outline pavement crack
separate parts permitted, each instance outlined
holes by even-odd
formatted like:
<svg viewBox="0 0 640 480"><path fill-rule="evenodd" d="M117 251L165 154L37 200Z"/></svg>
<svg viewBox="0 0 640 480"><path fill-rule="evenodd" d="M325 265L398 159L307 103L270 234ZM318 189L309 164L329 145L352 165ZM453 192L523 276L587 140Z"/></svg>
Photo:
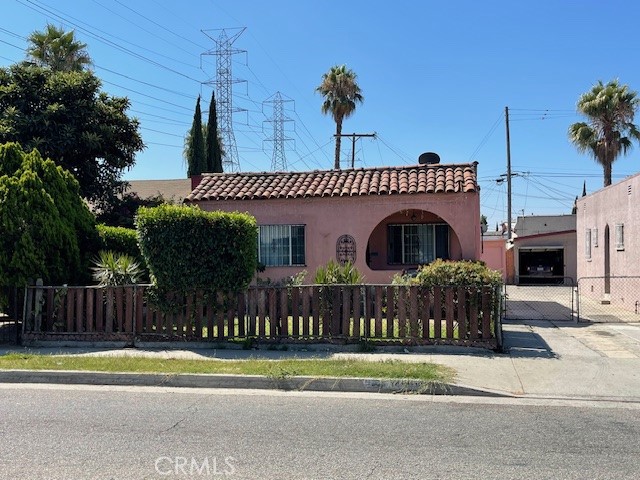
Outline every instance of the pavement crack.
<svg viewBox="0 0 640 480"><path fill-rule="evenodd" d="M159 434L163 434L172 430L179 426L179 425L185 421L191 416L198 412L198 408L196 403L193 404L189 406L188 405L185 415L181 418L175 423L171 426L166 429L159 432Z"/></svg>
<svg viewBox="0 0 640 480"><path fill-rule="evenodd" d="M168 428L159 432L161 434L165 433L175 428L184 421L185 421L187 417L183 417L175 423L175 424Z"/></svg>
<svg viewBox="0 0 640 480"><path fill-rule="evenodd" d="M519 394L524 394L524 387L521 378L514 362L514 358L512 357L510 357L512 366L516 375L518 382L520 386L520 390Z"/></svg>

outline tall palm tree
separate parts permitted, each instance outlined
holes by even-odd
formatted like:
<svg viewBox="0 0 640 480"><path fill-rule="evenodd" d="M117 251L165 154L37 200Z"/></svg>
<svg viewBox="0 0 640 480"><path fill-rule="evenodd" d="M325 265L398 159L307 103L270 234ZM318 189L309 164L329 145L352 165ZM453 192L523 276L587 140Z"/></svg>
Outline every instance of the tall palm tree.
<svg viewBox="0 0 640 480"><path fill-rule="evenodd" d="M336 124L336 144L334 169L340 169L340 156L342 125L344 119L352 115L356 109L356 105L363 102L364 98L361 94L361 90L356 81L357 76L352 70L347 68L346 65L337 65L330 68L330 70L322 76L322 82L316 89L317 92L323 95L324 99L321 109L323 114L331 114Z"/></svg>
<svg viewBox="0 0 640 480"><path fill-rule="evenodd" d="M29 45L26 52L28 56L38 65L50 67L53 71L81 71L87 66L91 65L92 61L86 50L87 44L75 40L74 31L65 32L62 28L58 28L48 23L44 31L34 31L28 38Z"/></svg>
<svg viewBox="0 0 640 480"><path fill-rule="evenodd" d="M603 166L604 172L604 186L611 185L612 169L612 164L621 154L625 155L633 146L632 140L640 141L640 132L633 122L635 113L640 103L636 91L630 91L627 85L620 85L617 79L605 84L601 81L594 85L590 91L583 94L577 102L577 110L587 117L588 123L580 122L571 125L568 132L570 140L580 152L591 154L597 162Z"/></svg>

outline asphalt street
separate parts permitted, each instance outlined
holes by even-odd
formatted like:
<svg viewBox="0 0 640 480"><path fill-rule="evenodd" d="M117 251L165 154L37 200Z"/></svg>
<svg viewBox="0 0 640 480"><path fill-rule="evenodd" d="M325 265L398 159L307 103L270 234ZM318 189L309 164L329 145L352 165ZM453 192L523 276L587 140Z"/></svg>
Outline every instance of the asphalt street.
<svg viewBox="0 0 640 480"><path fill-rule="evenodd" d="M0 385L0 479L108 479L217 478L250 479L535 479L636 479L640 470L640 406L636 403L481 398L328 393L88 386L10 385Z"/></svg>

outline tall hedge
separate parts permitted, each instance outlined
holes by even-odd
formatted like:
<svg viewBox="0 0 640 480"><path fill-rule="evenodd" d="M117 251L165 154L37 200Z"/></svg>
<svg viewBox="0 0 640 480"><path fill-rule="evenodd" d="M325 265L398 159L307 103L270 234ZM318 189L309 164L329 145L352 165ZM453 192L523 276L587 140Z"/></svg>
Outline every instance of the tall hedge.
<svg viewBox="0 0 640 480"><path fill-rule="evenodd" d="M120 227L108 226L100 223L97 227L98 234L100 238L100 249L128 255L134 258L140 258L142 257L138 242L137 233L135 229Z"/></svg>
<svg viewBox="0 0 640 480"><path fill-rule="evenodd" d="M51 159L44 160L36 149L26 154L17 143L0 144L0 286L21 286L30 278L42 278L46 284L75 284L89 282L89 265L98 248L98 238L95 226L95 218L79 195L79 184L71 173L58 166Z"/></svg>
<svg viewBox="0 0 640 480"><path fill-rule="evenodd" d="M154 208L141 207L136 218L136 225L140 247L148 268L158 288L179 293L187 293L197 290L214 291L218 290L237 291L247 287L257 267L257 225L254 217L242 213L208 212L189 206L162 205Z"/></svg>

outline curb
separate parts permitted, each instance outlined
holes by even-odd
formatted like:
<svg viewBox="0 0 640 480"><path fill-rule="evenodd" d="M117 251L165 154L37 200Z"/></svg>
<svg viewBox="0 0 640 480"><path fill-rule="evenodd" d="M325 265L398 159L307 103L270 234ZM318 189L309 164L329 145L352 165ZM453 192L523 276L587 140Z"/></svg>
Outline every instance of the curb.
<svg viewBox="0 0 640 480"><path fill-rule="evenodd" d="M283 377L273 377L252 375L204 374L110 373L104 372L33 370L0 370L0 383L35 383L81 385L153 386L193 388L262 389L294 391L317 391L361 393L388 393L506 397L512 397L508 394L474 388L458 384L401 379L346 378L330 377L305 377L301 376Z"/></svg>

